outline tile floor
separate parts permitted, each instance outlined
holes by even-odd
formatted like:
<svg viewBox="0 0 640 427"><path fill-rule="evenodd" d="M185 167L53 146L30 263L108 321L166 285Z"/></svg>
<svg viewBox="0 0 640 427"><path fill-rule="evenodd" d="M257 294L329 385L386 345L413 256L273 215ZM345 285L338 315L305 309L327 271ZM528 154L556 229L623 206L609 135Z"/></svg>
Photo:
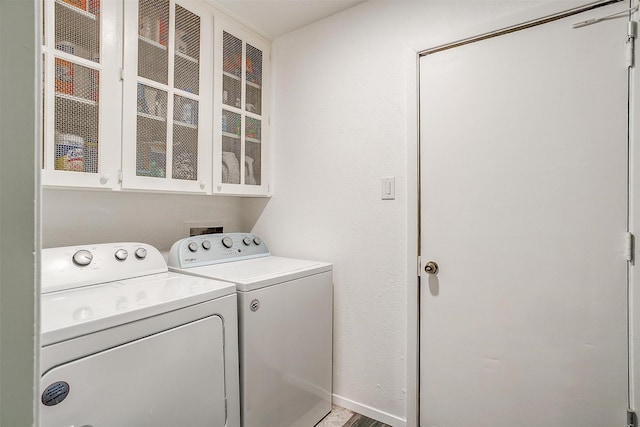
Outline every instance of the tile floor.
<svg viewBox="0 0 640 427"><path fill-rule="evenodd" d="M363 416L341 407L333 405L332 410L316 427L390 427L390 426Z"/></svg>

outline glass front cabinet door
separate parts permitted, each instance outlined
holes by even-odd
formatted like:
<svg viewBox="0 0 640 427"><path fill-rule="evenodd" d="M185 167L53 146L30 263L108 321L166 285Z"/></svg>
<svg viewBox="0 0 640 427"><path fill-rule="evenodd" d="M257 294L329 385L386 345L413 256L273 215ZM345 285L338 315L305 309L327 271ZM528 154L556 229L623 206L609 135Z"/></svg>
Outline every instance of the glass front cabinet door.
<svg viewBox="0 0 640 427"><path fill-rule="evenodd" d="M215 107L219 117L216 121L215 144L213 172L214 182L214 192L226 194L253 195L267 195L269 191L267 168L268 144L268 104L266 100L269 64L269 47L267 43L254 35L249 34L219 19L216 26L216 43L217 61L215 87L220 88L219 93L215 94Z"/></svg>
<svg viewBox="0 0 640 427"><path fill-rule="evenodd" d="M213 49L209 42L212 38L213 16L202 2L163 0L141 0L137 2L125 1L124 80L122 182L123 189L131 189L211 193L211 149L211 127L212 65Z"/></svg>
<svg viewBox="0 0 640 427"><path fill-rule="evenodd" d="M41 2L43 19L42 42L42 100L43 106L42 147L42 181L44 185L111 189L117 186L118 154L120 136L120 118L118 112L120 103L118 74L120 63L120 27L118 16L119 10L116 2L93 0L57 0Z"/></svg>

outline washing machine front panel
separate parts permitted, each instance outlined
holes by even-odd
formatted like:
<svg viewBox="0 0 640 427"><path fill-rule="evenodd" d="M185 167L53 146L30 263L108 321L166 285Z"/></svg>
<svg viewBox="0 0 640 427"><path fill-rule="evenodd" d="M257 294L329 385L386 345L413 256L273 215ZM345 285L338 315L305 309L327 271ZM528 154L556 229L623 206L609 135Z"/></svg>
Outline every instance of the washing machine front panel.
<svg viewBox="0 0 640 427"><path fill-rule="evenodd" d="M315 425L331 410L332 376L332 280L330 271L247 292L238 292L240 330L242 427L307 427Z"/></svg>
<svg viewBox="0 0 640 427"><path fill-rule="evenodd" d="M40 408L41 426L127 426L146 427L205 426L222 427L226 425L225 391L224 328L222 318L215 315L195 321L57 366L44 373L41 382L41 397L49 386L54 385L58 393L48 397L54 405L48 406L41 399ZM63 383L68 384L68 394L61 399L67 388Z"/></svg>

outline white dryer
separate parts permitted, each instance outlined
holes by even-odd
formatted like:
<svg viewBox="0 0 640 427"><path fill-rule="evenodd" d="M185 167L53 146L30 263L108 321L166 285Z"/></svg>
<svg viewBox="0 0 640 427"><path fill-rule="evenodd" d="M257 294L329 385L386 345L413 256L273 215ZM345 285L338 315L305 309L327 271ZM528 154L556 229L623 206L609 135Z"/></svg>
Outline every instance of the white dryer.
<svg viewBox="0 0 640 427"><path fill-rule="evenodd" d="M239 384L237 334L237 305L234 287L227 283L169 272L164 258L154 246L138 243L114 243L52 248L42 250L41 341L41 361L40 418L42 427L54 426L173 427L180 426L239 427Z"/></svg>
<svg viewBox="0 0 640 427"><path fill-rule="evenodd" d="M332 395L332 265L327 263L271 256L266 244L256 235L243 233L229 233L198 236L180 240L172 246L169 256L169 269L205 278L213 278L234 283L237 289L240 347L241 395L241 418L243 427L312 427L330 412Z"/></svg>

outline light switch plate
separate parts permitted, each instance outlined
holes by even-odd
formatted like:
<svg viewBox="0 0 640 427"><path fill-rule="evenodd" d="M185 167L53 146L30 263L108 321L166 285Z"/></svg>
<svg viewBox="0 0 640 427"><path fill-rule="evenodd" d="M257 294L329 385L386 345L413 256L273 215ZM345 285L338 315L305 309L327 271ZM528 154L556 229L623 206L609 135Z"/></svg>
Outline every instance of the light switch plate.
<svg viewBox="0 0 640 427"><path fill-rule="evenodd" d="M381 196L382 200L395 200L395 176L388 177L381 177Z"/></svg>

